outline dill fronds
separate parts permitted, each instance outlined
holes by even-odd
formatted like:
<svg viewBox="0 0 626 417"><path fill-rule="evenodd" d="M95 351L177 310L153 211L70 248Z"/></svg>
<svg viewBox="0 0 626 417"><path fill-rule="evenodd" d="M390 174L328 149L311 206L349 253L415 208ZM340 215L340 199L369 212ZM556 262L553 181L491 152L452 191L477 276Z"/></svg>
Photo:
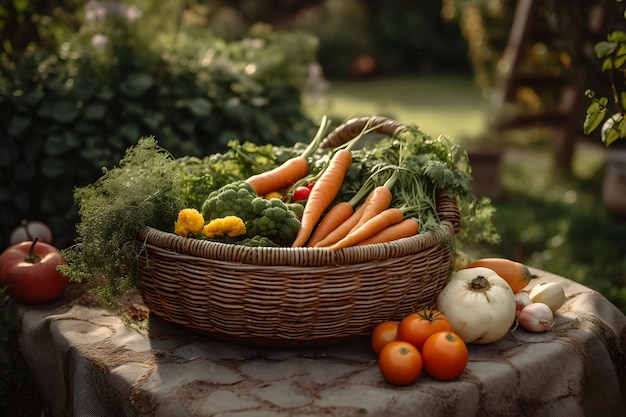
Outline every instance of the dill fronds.
<svg viewBox="0 0 626 417"><path fill-rule="evenodd" d="M78 206L80 219L77 225L77 243L61 252L68 263L61 270L74 282L96 282L95 291L108 306L117 308L116 298L140 286L138 259L141 255L142 243L136 240L137 232L147 225L166 231L171 231L178 212L186 206L183 178L175 160L170 153L160 147L154 137L143 137L135 146L128 149L117 167L103 170L103 176L92 184L75 189L74 194L75 201Z"/></svg>

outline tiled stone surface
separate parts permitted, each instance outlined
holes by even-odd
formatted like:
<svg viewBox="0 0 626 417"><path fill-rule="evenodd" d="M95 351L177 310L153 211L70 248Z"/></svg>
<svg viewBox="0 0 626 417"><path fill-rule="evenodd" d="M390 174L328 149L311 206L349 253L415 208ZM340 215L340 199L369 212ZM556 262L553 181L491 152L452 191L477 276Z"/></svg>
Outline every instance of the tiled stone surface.
<svg viewBox="0 0 626 417"><path fill-rule="evenodd" d="M25 358L31 366L53 415L84 417L96 416L219 417L354 416L427 416L431 417L478 416L559 416L574 417L581 416L624 417L626 384L626 317L600 295L580 285L553 275L537 271L541 276L535 285L543 280L554 280L563 284L568 298L558 315L556 325L550 332L535 335L519 328L494 345L469 345L469 363L464 373L454 381L439 382L423 373L415 383L404 387L396 387L384 382L367 338L328 347L289 349L252 347L220 341L199 335L151 315L147 329L139 330L129 327L108 311L78 304L48 309L21 307L23 326L21 342Z"/></svg>

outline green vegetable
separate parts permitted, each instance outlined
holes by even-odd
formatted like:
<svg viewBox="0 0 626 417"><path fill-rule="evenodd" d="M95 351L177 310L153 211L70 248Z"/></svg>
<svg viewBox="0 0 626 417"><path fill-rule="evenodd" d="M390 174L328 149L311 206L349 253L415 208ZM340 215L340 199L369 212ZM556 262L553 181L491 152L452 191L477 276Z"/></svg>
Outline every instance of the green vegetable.
<svg viewBox="0 0 626 417"><path fill-rule="evenodd" d="M279 245L267 237L258 235L253 237L251 237L234 243L242 246L253 247L279 247Z"/></svg>
<svg viewBox="0 0 626 417"><path fill-rule="evenodd" d="M488 198L476 198L471 192L471 168L467 154L458 144L443 135L435 138L428 136L415 125L407 125L405 130L393 137L386 137L361 149L353 149L353 162L346 176L337 200L348 201L364 186L365 179L372 182L374 186L384 184L394 172L399 176L393 187L393 200L390 206L415 208L413 216L419 219L421 233L438 227L439 221L436 209L436 197L438 192L444 191L456 199L463 218L461 232L455 237L458 244L462 245L480 242L496 243L501 239L490 219L495 209Z"/></svg>
<svg viewBox="0 0 626 417"><path fill-rule="evenodd" d="M218 218L222 218L228 216L236 216L240 218L245 222L255 219L256 215L253 208L252 202L258 196L252 187L244 181L238 181L226 185L210 193L208 197L203 204L201 212L206 222Z"/></svg>
<svg viewBox="0 0 626 417"><path fill-rule="evenodd" d="M253 209L256 217L245 224L248 231L248 236L255 236L257 235L267 237L282 246L289 246L294 241L300 227L300 223L296 213L291 210L285 203L278 199L265 199L261 197L256 197L252 203Z"/></svg>
<svg viewBox="0 0 626 417"><path fill-rule="evenodd" d="M224 186L249 177L255 174L273 169L292 156L297 154L299 147L284 147L267 145L259 145L249 142L241 144L235 140L228 142L228 148L224 152L205 156L201 158L188 156L176 160L184 181L183 195L187 201L188 207L200 210L207 197L211 192Z"/></svg>
<svg viewBox="0 0 626 417"><path fill-rule="evenodd" d="M211 193L202 206L202 211L205 221L231 216L237 216L245 222L247 232L245 237L263 236L269 238L279 245L288 246L294 240L300 225L297 214L288 207L285 203L278 199L265 199L257 195L252 187L244 181L237 181L232 184L228 184Z"/></svg>
<svg viewBox="0 0 626 417"><path fill-rule="evenodd" d="M128 149L117 167L104 170L104 175L94 183L75 190L74 196L79 209L80 221L77 226L77 244L61 251L68 264L59 268L75 282L90 282L99 277L106 277L106 283L95 287L104 304L117 307L116 298L137 287L140 283L137 260L142 250L142 243L136 240L137 232L147 225L163 230L172 231L178 212L187 206L182 194L184 183L174 157L158 145L154 137L147 137L139 140L135 147Z"/></svg>
<svg viewBox="0 0 626 417"><path fill-rule="evenodd" d="M304 212L304 205L300 203L292 202L291 203L287 203L287 207L296 214L296 216L300 221Z"/></svg>

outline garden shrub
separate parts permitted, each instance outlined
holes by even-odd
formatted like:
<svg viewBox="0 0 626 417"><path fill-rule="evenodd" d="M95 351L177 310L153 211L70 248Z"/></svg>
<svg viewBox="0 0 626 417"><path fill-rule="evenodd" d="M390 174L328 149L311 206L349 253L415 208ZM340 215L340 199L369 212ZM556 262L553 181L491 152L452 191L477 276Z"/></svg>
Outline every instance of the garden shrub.
<svg viewBox="0 0 626 417"><path fill-rule="evenodd" d="M8 233L21 219L42 220L51 226L57 246L65 247L72 243L77 214L73 199L74 188L94 181L101 176L103 167L110 168L120 160L125 150L143 136L154 135L160 144L175 156L208 154L224 150L228 141L234 139L258 143L289 144L307 140L314 132L314 123L305 116L301 108L301 94L307 83L307 68L316 64L316 39L303 33L280 33L265 25L253 25L244 39L226 41L214 35L206 28L170 25L163 18L123 4L90 0L85 5L79 27L69 38L45 43L56 48L31 45L17 59L0 61L5 77L0 82L0 194L2 249L8 244Z"/></svg>

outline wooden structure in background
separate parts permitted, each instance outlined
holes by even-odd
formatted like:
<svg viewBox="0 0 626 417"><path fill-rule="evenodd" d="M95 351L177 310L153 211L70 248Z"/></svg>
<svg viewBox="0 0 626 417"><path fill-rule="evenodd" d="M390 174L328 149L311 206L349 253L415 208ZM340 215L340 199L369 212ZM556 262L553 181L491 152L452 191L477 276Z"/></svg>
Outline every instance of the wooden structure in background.
<svg viewBox="0 0 626 417"><path fill-rule="evenodd" d="M585 89L584 76L578 71L577 64L568 52L560 49L559 37L571 35L557 32L546 16L546 0L518 0L516 10L507 45L500 64L503 69L503 78L493 98L498 109L507 105L518 106L512 116L498 118L491 127L495 132L511 129L521 129L539 126L552 127L555 133L554 156L554 168L557 174L569 173L577 139L582 135L581 109L585 99L584 93ZM587 15L587 27L579 29L589 35L580 46L580 54L593 54L593 36L602 32L612 0L597 0L593 5L589 5L590 11ZM557 57L560 66L532 65L532 55L538 47L550 52ZM540 109L523 109L525 97L535 95L543 99L545 95L551 95L552 102Z"/></svg>

